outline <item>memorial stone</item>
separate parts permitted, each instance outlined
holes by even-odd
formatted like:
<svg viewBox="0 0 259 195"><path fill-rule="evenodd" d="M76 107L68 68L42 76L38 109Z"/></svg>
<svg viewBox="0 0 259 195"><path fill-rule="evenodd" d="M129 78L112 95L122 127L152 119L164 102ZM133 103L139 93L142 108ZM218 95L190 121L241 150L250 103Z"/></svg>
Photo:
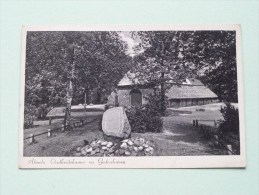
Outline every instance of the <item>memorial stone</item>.
<svg viewBox="0 0 259 195"><path fill-rule="evenodd" d="M130 137L131 129L129 122L123 107L115 107L117 108L112 108L104 112L103 117L102 124L102 128L105 135L120 138L125 139Z"/></svg>

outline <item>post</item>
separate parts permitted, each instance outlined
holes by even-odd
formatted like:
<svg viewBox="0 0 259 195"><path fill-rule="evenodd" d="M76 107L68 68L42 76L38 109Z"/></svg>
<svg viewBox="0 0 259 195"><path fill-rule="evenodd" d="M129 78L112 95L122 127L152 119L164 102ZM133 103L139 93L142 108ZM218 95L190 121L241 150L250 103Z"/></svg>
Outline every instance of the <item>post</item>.
<svg viewBox="0 0 259 195"><path fill-rule="evenodd" d="M49 124L50 126L52 122L52 118L50 117L49 117Z"/></svg>
<svg viewBox="0 0 259 195"><path fill-rule="evenodd" d="M34 133L30 134L29 144L30 142L30 144L34 143L35 139L34 138L34 134L32 134Z"/></svg>
<svg viewBox="0 0 259 195"><path fill-rule="evenodd" d="M219 135L214 135L215 140L215 144L218 145L219 145L218 136Z"/></svg>
<svg viewBox="0 0 259 195"><path fill-rule="evenodd" d="M197 118L196 121L196 127L200 126L199 125Z"/></svg>
<svg viewBox="0 0 259 195"><path fill-rule="evenodd" d="M82 127L83 125L83 119L80 119L81 125Z"/></svg>
<svg viewBox="0 0 259 195"><path fill-rule="evenodd" d="M196 126L196 123L194 119L193 122L193 126Z"/></svg>
<svg viewBox="0 0 259 195"><path fill-rule="evenodd" d="M86 110L86 92L84 95L84 107Z"/></svg>
<svg viewBox="0 0 259 195"><path fill-rule="evenodd" d="M69 130L68 126L71 125L67 122L69 121L66 121L66 125L64 126L64 130Z"/></svg>
<svg viewBox="0 0 259 195"><path fill-rule="evenodd" d="M232 155L233 154L232 151L232 145L227 145L228 151L228 155Z"/></svg>
<svg viewBox="0 0 259 195"><path fill-rule="evenodd" d="M51 129L48 129L48 131L47 136L50 137L51 135Z"/></svg>

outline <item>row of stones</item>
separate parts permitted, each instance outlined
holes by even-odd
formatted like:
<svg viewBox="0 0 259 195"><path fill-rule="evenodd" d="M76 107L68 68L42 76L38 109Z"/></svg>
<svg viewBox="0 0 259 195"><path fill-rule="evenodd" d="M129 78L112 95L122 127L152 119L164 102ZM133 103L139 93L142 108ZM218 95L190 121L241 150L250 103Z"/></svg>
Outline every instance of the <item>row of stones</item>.
<svg viewBox="0 0 259 195"><path fill-rule="evenodd" d="M75 156L149 156L153 155L154 151L154 148L150 146L149 142L142 138L136 138L134 139L126 139L116 143L99 140L94 140L89 144L85 146L81 147L77 147L75 152L74 150L73 154Z"/></svg>

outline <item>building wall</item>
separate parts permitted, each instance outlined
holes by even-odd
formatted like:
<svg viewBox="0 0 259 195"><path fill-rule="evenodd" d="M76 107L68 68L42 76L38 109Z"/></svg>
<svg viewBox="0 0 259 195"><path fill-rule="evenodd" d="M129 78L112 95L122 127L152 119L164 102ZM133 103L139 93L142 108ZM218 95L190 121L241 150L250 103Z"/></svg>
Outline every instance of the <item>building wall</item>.
<svg viewBox="0 0 259 195"><path fill-rule="evenodd" d="M119 89L117 90L118 100L118 106L122 106L126 107L131 106L131 100L130 93L132 89L130 88L128 89ZM153 90L151 89L138 89L141 91L142 95L142 104L146 104L148 101L146 97L150 94L152 94ZM115 99L116 93L114 92L112 92L110 96L108 98L108 105L113 106L115 106Z"/></svg>
<svg viewBox="0 0 259 195"><path fill-rule="evenodd" d="M185 99L181 99L180 102L180 107L186 107L186 100Z"/></svg>
<svg viewBox="0 0 259 195"><path fill-rule="evenodd" d="M186 107L198 105L202 105L214 103L218 102L219 101L215 98L201 98L197 99L198 98L194 99L170 99L169 101L169 105L167 106L175 108L182 107Z"/></svg>
<svg viewBox="0 0 259 195"><path fill-rule="evenodd" d="M130 100L129 96L130 90L126 89L121 89L119 90L118 91L118 98L119 106L123 106L125 107L130 106Z"/></svg>
<svg viewBox="0 0 259 195"><path fill-rule="evenodd" d="M192 106L192 102L193 104L192 99L187 99L186 101L187 105L185 106Z"/></svg>
<svg viewBox="0 0 259 195"><path fill-rule="evenodd" d="M169 107L177 108L180 107L180 100L171 100L173 99L169 100Z"/></svg>

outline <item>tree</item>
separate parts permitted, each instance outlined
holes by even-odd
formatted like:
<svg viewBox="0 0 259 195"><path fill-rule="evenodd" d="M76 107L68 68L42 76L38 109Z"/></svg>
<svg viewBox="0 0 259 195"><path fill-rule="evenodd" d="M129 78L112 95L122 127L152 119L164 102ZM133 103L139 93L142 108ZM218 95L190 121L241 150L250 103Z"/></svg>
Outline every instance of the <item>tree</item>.
<svg viewBox="0 0 259 195"><path fill-rule="evenodd" d="M215 43L209 47L207 46L206 50L211 51L210 58L215 61L211 62L218 66L209 68L205 70L203 75L200 76L200 79L205 83L218 95L220 100L228 102L238 102L237 79L237 74L236 51L236 33L233 31L218 31L216 35L216 40L211 36L209 36L209 33L202 33L204 34L202 38L208 40L212 40L210 41Z"/></svg>
<svg viewBox="0 0 259 195"><path fill-rule="evenodd" d="M26 49L26 55L25 78L25 103L38 107L45 107L45 115L48 110L53 106L59 106L63 104L65 95L65 80L59 70L60 70L61 65L65 63L65 59L61 58L61 52L55 52L58 51L63 51L63 46L60 42L61 38L61 34L57 33L51 34L48 32L28 32L27 36ZM39 113L39 118L44 117L44 113Z"/></svg>
<svg viewBox="0 0 259 195"><path fill-rule="evenodd" d="M161 113L164 114L166 108L165 101L165 93L172 83L182 83L187 78L196 77L200 75L206 75L217 68L221 65L231 65L235 66L235 35L233 31L145 31L141 32L134 32L131 34L141 40L139 45L135 49L139 53L134 59L134 67L131 71L136 73L134 76L138 78L140 81L152 83L160 85L161 97ZM228 80L218 80L219 84L227 84Z"/></svg>
<svg viewBox="0 0 259 195"><path fill-rule="evenodd" d="M235 134L235 135L239 136L239 112L237 108L236 108L228 102L227 101L226 106L222 107L220 111L222 113L224 120L220 122L219 130L221 134L222 137L226 136L231 133Z"/></svg>
<svg viewBox="0 0 259 195"><path fill-rule="evenodd" d="M102 96L107 96L116 86L119 81L127 71L131 62L131 58L125 54L126 48L127 50L127 45L119 39L117 32L102 32L95 35L95 43L92 44L93 47L90 52L88 46L88 51L84 54L82 54L82 57L77 59L78 68L80 69L79 75L77 80L78 86L80 86L77 90L79 94L87 94L88 100L91 93L96 95L95 103L101 103L103 98Z"/></svg>
<svg viewBox="0 0 259 195"><path fill-rule="evenodd" d="M194 44L193 38L196 32L186 31L148 31L144 32L139 32L135 33L141 41L136 50L144 52L135 57L135 62L136 66L134 67L133 72L137 72L137 77L143 81L160 85L161 101L161 113L164 114L166 108L165 101L165 96L166 88L170 86L165 83L180 83L188 77L192 77L195 73L201 64L195 64L196 58L200 58L198 52L194 54L193 52L196 46Z"/></svg>
<svg viewBox="0 0 259 195"><path fill-rule="evenodd" d="M121 78L128 70L130 59L125 53L128 45L121 41L117 32L105 32L28 32L27 38L26 67L26 86L25 101L33 105L38 106L46 102L49 107L54 106L66 105L66 116L64 121L65 123L70 119L71 105L73 101L77 102L84 97L84 93L91 91L97 93L101 96L109 93Z"/></svg>

